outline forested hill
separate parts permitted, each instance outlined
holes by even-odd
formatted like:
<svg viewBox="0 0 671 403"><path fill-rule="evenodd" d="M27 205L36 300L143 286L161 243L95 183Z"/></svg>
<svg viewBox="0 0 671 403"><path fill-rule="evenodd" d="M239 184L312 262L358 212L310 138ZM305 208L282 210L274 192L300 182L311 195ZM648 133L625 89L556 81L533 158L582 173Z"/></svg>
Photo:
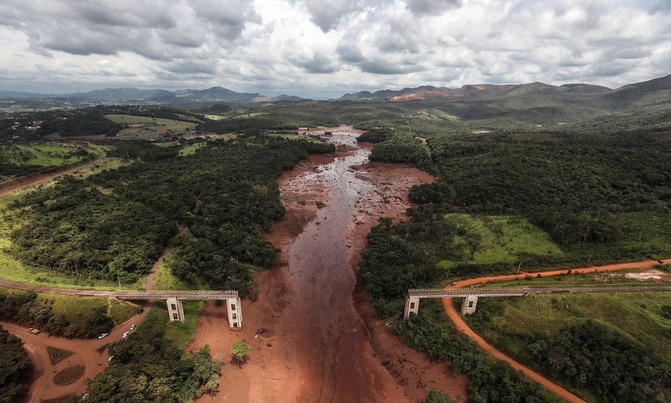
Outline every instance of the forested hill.
<svg viewBox="0 0 671 403"><path fill-rule="evenodd" d="M374 102L404 102L422 100L445 101L443 102L478 100L476 99L493 100L523 96L544 96L556 99L573 97L577 99L586 98L601 103L608 102L611 106L617 106L611 102L616 102L621 106L628 103L635 103L642 98L661 91L668 96L668 92L671 88L671 75L640 83L630 84L614 90L603 86L584 84L566 84L558 86L540 83L494 85L490 84L465 85L460 88L452 88L428 86L423 86L398 90L381 90L374 92L364 91L342 95L337 101Z"/></svg>
<svg viewBox="0 0 671 403"><path fill-rule="evenodd" d="M190 283L208 283L212 288L236 289L245 294L253 290L251 274L255 267L266 267L273 263L277 250L260 235L285 213L274 180L282 171L288 169L312 152L331 152L334 147L312 142L265 137L212 142L191 155L179 156L177 147L160 147L143 142L127 142L118 144L117 149L108 154L141 161L120 169L107 171L84 180L66 177L55 186L32 193L14 203L7 218L14 226L11 236L14 246L9 252L28 264L68 274L78 278L95 277L131 283L146 275L171 238L180 233L173 241L174 247L170 264L174 275Z"/></svg>

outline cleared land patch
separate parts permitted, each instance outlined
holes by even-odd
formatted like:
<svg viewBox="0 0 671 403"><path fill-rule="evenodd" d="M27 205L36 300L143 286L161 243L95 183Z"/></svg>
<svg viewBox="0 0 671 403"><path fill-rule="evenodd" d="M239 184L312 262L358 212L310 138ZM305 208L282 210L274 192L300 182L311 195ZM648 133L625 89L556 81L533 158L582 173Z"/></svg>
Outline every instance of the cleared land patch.
<svg viewBox="0 0 671 403"><path fill-rule="evenodd" d="M446 214L443 219L455 225L456 233L451 247L455 249L460 259L456 260L444 260L438 263L439 267L447 269L461 263L476 263L480 264L501 263L515 263L523 260L525 256L538 256L559 257L563 256L563 252L552 240L548 234L532 224L525 218L510 216L476 215L462 214Z"/></svg>
<svg viewBox="0 0 671 403"><path fill-rule="evenodd" d="M79 163L91 156L85 148L64 145L36 143L37 144L14 144L0 145L0 182L7 181L23 175L34 173L46 168L52 168Z"/></svg>
<svg viewBox="0 0 671 403"><path fill-rule="evenodd" d="M109 114L104 117L115 123L126 125L126 127L117 133L117 137L138 138L142 139L147 138L169 136L190 131L197 126L197 123L193 122L170 119L120 114Z"/></svg>

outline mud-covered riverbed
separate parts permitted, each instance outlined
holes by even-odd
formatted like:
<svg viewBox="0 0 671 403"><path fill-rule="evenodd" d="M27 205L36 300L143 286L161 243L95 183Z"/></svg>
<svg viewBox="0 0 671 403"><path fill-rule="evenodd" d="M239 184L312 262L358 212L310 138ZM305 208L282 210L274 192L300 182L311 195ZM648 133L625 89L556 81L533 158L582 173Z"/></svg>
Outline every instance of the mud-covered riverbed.
<svg viewBox="0 0 671 403"><path fill-rule="evenodd" d="M434 180L428 173L403 165L369 163L370 145L356 144L357 132L348 126L330 129L329 140L342 149L334 156L315 155L278 179L286 215L266 237L283 251L275 268L257 274L256 280L260 293L255 301L243 301L244 331L235 333L228 331L222 310L209 305L199 319L196 337L190 349L210 343L214 355L227 363L231 343L240 338L253 347L247 364L241 369L226 366L223 372L221 391L218 396L200 400L221 401L344 402L419 401L432 389L449 390L454 398L464 396L465 379L452 376L444 365L430 363L424 355L407 348L391 335L387 327L371 315L363 292L356 289L355 269L368 232L381 216L406 220L405 211L409 204L407 196L410 186Z"/></svg>

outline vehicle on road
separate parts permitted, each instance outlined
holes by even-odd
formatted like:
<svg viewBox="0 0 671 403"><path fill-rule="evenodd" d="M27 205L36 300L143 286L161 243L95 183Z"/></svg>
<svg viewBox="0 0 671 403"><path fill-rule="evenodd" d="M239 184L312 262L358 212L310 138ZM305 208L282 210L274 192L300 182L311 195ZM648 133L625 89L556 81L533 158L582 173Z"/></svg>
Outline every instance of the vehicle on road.
<svg viewBox="0 0 671 403"><path fill-rule="evenodd" d="M124 338L124 339L128 337L130 333L131 332L125 332L122 334L122 338Z"/></svg>
<svg viewBox="0 0 671 403"><path fill-rule="evenodd" d="M108 336L108 333L103 333L99 335L98 338L98 339L102 339Z"/></svg>
<svg viewBox="0 0 671 403"><path fill-rule="evenodd" d="M131 331L135 330L136 326L136 324L131 324L130 329Z"/></svg>

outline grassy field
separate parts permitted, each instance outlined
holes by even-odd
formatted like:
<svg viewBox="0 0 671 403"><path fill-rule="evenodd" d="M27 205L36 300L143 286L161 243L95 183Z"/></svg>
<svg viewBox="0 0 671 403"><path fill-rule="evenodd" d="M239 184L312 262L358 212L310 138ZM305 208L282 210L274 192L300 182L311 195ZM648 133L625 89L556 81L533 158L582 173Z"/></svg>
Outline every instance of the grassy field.
<svg viewBox="0 0 671 403"><path fill-rule="evenodd" d="M637 293L582 294L542 295L534 295L523 298L483 298L478 303L478 308L488 312L489 324L481 331L481 335L503 350L517 356L527 346L517 336L529 333L553 334L568 326L589 320L596 321L622 332L642 347L646 347L666 360L671 361L671 319L662 316L661 305L671 305L671 294L667 292L643 292Z"/></svg>
<svg viewBox="0 0 671 403"><path fill-rule="evenodd" d="M110 300L108 300L109 308L109 314L117 325L122 323L136 315L137 307L125 301L113 299Z"/></svg>
<svg viewBox="0 0 671 403"><path fill-rule="evenodd" d="M175 342L178 347L182 348L188 344L192 339L196 328L198 316L205 303L204 301L183 301L184 314L186 318L184 322L167 322L165 339ZM160 300L155 302L154 306L145 320L154 321L167 321L168 316L165 301Z"/></svg>
<svg viewBox="0 0 671 403"><path fill-rule="evenodd" d="M202 148L206 146L208 144L205 142L198 142L200 143L196 143L185 146L179 150L179 155L182 156L186 156L194 154L197 151Z"/></svg>
<svg viewBox="0 0 671 403"><path fill-rule="evenodd" d="M39 293L37 299L36 303L46 306L50 306L52 310L56 313L62 314L67 320L71 324L79 328L86 325L89 320L89 313L102 307L108 310L108 301L106 298L90 297L81 297L53 294L45 294Z"/></svg>
<svg viewBox="0 0 671 403"><path fill-rule="evenodd" d="M7 145L0 147L0 152L3 162L15 165L34 165L47 167L52 166L59 166L73 164L81 161L83 157L75 154L80 152L81 148L68 147L55 144L18 144L14 145Z"/></svg>
<svg viewBox="0 0 671 403"><path fill-rule="evenodd" d="M109 114L104 116L115 123L128 125L129 127L125 128L118 132L118 137L137 138L147 138L167 136L183 133L192 130L198 123L169 119L130 115L113 114Z"/></svg>
<svg viewBox="0 0 671 403"><path fill-rule="evenodd" d="M552 240L548 234L530 223L524 218L509 216L489 216L462 214L447 214L444 219L456 225L457 231L454 241L454 247L462 249L464 259L460 261L447 260L439 262L439 267L447 269L461 263L477 263L481 264L502 263L517 263L526 255L560 257L564 254Z"/></svg>
<svg viewBox="0 0 671 403"><path fill-rule="evenodd" d="M78 328L84 327L91 322L91 314L97 309L105 309L116 323L121 323L127 320L133 316L136 310L134 306L126 302L100 297L86 297L52 294L38 293L34 304L48 307L55 313L62 314L69 323ZM28 291L0 288L0 294L10 295L27 293Z"/></svg>
<svg viewBox="0 0 671 403"><path fill-rule="evenodd" d="M156 288L162 290L179 290L198 289L196 288L190 287L178 279L172 274L170 270L165 264L161 264L154 278Z"/></svg>
<svg viewBox="0 0 671 403"><path fill-rule="evenodd" d="M41 169L39 168L52 168L74 164L83 161L86 156L83 152L81 148L68 147L55 144L36 143L34 144L13 144L0 146L0 162L9 166L31 168L24 173L16 174L22 169L12 168L14 171L4 171L0 165L0 182L8 181L22 175L32 173Z"/></svg>

